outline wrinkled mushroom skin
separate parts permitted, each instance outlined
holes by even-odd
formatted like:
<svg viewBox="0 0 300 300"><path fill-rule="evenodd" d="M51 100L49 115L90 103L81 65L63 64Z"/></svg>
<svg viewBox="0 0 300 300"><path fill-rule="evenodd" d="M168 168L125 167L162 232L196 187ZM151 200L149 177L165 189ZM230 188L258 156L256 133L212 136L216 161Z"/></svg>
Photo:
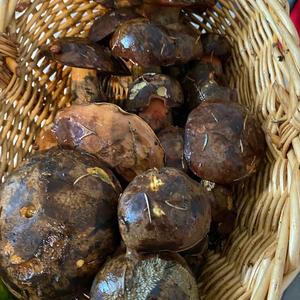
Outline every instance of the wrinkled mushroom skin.
<svg viewBox="0 0 300 300"><path fill-rule="evenodd" d="M96 158L88 154L70 150L53 149L39 153L31 157L7 178L0 191L0 204L1 208L0 225L1 238L0 243L0 262L1 274L6 282L21 295L22 299L73 299L88 288L97 271L108 255L114 251L118 244L119 235L117 230L116 215L118 197L121 191L119 183L110 170Z"/></svg>
<svg viewBox="0 0 300 300"><path fill-rule="evenodd" d="M200 39L184 32L176 32L150 22L149 20L140 18L123 23L115 32L111 40L111 48L114 55L127 59L143 67L162 66L167 66L177 64L183 64L194 59L200 58L202 54L202 45Z"/></svg>
<svg viewBox="0 0 300 300"><path fill-rule="evenodd" d="M98 103L100 104L73 105L58 112L53 125L52 130L60 146L81 149L95 155L106 162L120 174L126 181L131 181L136 175L141 173L148 169L155 167L160 168L164 166L164 152L156 135L146 122L136 115L130 114L124 111L116 105L105 103Z"/></svg>
<svg viewBox="0 0 300 300"><path fill-rule="evenodd" d="M153 254L136 257L122 255L109 260L99 272L94 281L91 291L91 300L133 300L142 299L165 300L197 300L199 299L196 281L184 260L180 256L173 253L162 253L158 255Z"/></svg>
<svg viewBox="0 0 300 300"><path fill-rule="evenodd" d="M185 133L185 157L191 170L199 177L206 180L221 184L232 184L252 175L256 172L262 160L265 150L265 139L259 123L255 117L243 107L237 103L221 101L210 101L203 103L193 110L189 116L186 126Z"/></svg>
<svg viewBox="0 0 300 300"><path fill-rule="evenodd" d="M46 54L50 56L52 59L57 61L64 65L80 68L91 69L97 69L102 72L111 74L120 75L129 75L129 72L124 64L116 58L112 56L109 49L83 38L66 37L57 40L53 42L51 46L46 50Z"/></svg>
<svg viewBox="0 0 300 300"><path fill-rule="evenodd" d="M135 18L139 18L137 17L140 16L131 9L125 8L121 8L123 9L112 10L114 11L109 11L105 14L101 16L97 19L96 20L92 26L89 33L89 39L94 42L100 42L100 41L114 33L118 26L122 24L124 22Z"/></svg>
<svg viewBox="0 0 300 300"><path fill-rule="evenodd" d="M226 37L218 34L212 33L208 33L201 35L201 37L203 48L204 54L217 56L223 59L225 59L230 56L231 52L231 46Z"/></svg>
<svg viewBox="0 0 300 300"><path fill-rule="evenodd" d="M160 170L155 169L149 170L141 175L137 176L129 185L125 190L119 200L118 214L120 231L125 244L130 249L143 252L164 251L173 251L178 252L186 250L194 246L205 237L209 230L211 217L209 200L206 193L197 182L191 179L184 172L171 168L164 168Z"/></svg>
<svg viewBox="0 0 300 300"><path fill-rule="evenodd" d="M165 151L166 161L166 167L176 168L185 172L187 172L188 168L184 158L183 149L184 151L184 131L182 128L170 126L159 132L158 137Z"/></svg>

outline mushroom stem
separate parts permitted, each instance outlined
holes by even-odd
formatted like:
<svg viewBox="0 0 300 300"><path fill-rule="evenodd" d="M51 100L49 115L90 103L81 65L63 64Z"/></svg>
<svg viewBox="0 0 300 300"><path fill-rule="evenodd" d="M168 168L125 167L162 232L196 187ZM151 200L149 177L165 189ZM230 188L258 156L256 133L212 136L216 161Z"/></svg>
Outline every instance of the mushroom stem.
<svg viewBox="0 0 300 300"><path fill-rule="evenodd" d="M91 103L96 102L100 97L99 87L97 75L97 70L91 69L75 68L74 66L71 73L71 85L72 99L76 104Z"/></svg>

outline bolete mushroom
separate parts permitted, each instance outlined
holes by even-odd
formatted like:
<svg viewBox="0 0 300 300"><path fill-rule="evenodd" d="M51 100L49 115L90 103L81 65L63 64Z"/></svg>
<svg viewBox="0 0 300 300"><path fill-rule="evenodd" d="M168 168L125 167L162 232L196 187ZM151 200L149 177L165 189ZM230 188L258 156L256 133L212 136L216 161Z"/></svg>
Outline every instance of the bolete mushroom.
<svg viewBox="0 0 300 300"><path fill-rule="evenodd" d="M199 58L202 56L202 47L200 38L185 32L180 32L172 30L151 22L146 19L140 18L125 22L117 28L110 42L113 54L143 67L166 66L177 64L183 64L191 60Z"/></svg>
<svg viewBox="0 0 300 300"><path fill-rule="evenodd" d="M121 189L117 179L104 163L89 154L72 150L63 150L55 148L48 151L39 152L32 156L10 175L0 189L0 204L1 208L0 225L0 269L4 280L20 299L74 299L88 289L95 275L108 256L115 250L119 242L119 237L117 227L117 203Z"/></svg>
<svg viewBox="0 0 300 300"><path fill-rule="evenodd" d="M231 46L227 38L226 37L219 34L213 33L207 33L201 35L201 38L203 46L203 50L205 54L209 55L213 55L219 57L223 60L227 59L230 56L231 52Z"/></svg>
<svg viewBox="0 0 300 300"><path fill-rule="evenodd" d="M139 16L133 9L126 8L122 8L120 9L112 10L97 18L93 24L89 32L89 39L94 42L100 42L114 33L118 26L122 24L123 22L136 18L140 17Z"/></svg>
<svg viewBox="0 0 300 300"><path fill-rule="evenodd" d="M127 300L148 299L171 300L177 299L192 300L199 300L198 290L196 281L183 258L174 253L159 253L161 254L142 255L144 256L121 255L108 261L100 271L94 281L90 294L91 300Z"/></svg>
<svg viewBox="0 0 300 300"><path fill-rule="evenodd" d="M61 38L55 41L45 50L48 55L53 59L59 62L64 65L78 68L91 69L96 69L104 73L119 75L129 75L126 67L121 61L116 58L111 54L110 50L100 45L83 38L65 37L66 38Z"/></svg>
<svg viewBox="0 0 300 300"><path fill-rule="evenodd" d="M190 111L200 104L205 101L211 100L218 99L229 102L236 101L237 97L236 91L224 86L219 84L223 81L220 78L222 74L217 74L215 67L211 64L204 61L199 61L187 72L182 82L182 86L184 91L186 103Z"/></svg>
<svg viewBox="0 0 300 300"><path fill-rule="evenodd" d="M190 113L186 126L185 133L185 158L194 174L205 180L221 184L231 184L247 178L256 172L263 159L265 151L265 141L264 134L257 119L245 108L238 103L218 100L211 100L201 104Z"/></svg>
<svg viewBox="0 0 300 300"><path fill-rule="evenodd" d="M44 53L52 59L64 65L72 67L71 77L72 81L71 85L72 97L73 101L78 104L105 101L106 99L105 95L101 89L98 79L97 71L103 74L128 75L131 73L123 62L112 55L109 49L83 38L65 37L54 41L50 46L44 48Z"/></svg>
<svg viewBox="0 0 300 300"><path fill-rule="evenodd" d="M165 125L168 124L168 113L170 116L172 108L181 106L184 101L182 89L178 81L166 75L160 74L149 73L143 75L137 79L129 86L128 99L126 102L126 111L137 113L141 117L156 131L160 129Z"/></svg>
<svg viewBox="0 0 300 300"><path fill-rule="evenodd" d="M136 115L125 112L119 107L113 104L105 103L97 104L73 105L58 112L53 124L52 131L59 145L63 147L78 148L95 155L106 162L120 174L126 181L131 181L136 175L140 174L146 170L154 167L161 168L164 164L164 152L159 140L149 125ZM42 145L39 145L42 151Z"/></svg>
<svg viewBox="0 0 300 300"><path fill-rule="evenodd" d="M160 170L154 169L149 170L135 178L127 187L119 200L118 214L120 231L124 242L128 249L140 252L171 251L177 252L184 251L193 247L201 241L208 234L211 219L210 202L208 194L198 183L190 178L183 172L173 168L164 168Z"/></svg>

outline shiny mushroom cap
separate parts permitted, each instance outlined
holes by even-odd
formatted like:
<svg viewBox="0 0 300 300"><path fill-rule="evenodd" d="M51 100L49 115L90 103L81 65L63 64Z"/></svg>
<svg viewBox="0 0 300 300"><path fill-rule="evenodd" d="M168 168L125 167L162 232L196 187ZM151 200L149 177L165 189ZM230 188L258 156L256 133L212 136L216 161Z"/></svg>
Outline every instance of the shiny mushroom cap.
<svg viewBox="0 0 300 300"><path fill-rule="evenodd" d="M129 72L124 64L119 60L112 55L109 49L83 38L66 37L57 40L53 42L50 46L45 49L45 54L49 56L53 59L64 65L79 68L92 69L96 69L101 72L106 73L118 75L128 75Z"/></svg>
<svg viewBox="0 0 300 300"><path fill-rule="evenodd" d="M122 8L116 10L110 11L96 19L96 20L92 26L89 33L89 39L94 42L98 42L102 40L110 35L114 33L118 26L125 21L138 17L138 14L134 12L134 10L127 8Z"/></svg>
<svg viewBox="0 0 300 300"><path fill-rule="evenodd" d="M144 18L140 18L124 22L115 32L110 43L111 48L114 55L130 61L138 65L146 68L156 66L168 66L178 64L185 64L191 60L201 58L202 54L202 44L200 38L187 32L180 32L176 30L172 30L152 22Z"/></svg>

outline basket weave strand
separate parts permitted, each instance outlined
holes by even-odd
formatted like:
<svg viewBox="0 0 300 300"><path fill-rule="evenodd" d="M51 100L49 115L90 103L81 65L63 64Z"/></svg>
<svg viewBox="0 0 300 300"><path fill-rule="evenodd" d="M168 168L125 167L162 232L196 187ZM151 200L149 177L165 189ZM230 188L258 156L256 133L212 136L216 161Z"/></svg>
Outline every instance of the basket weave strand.
<svg viewBox="0 0 300 300"><path fill-rule="evenodd" d="M233 51L231 59L226 67L226 73L230 79L230 86L237 88L239 101L257 115L260 120L265 133L268 146L265 165L256 175L239 185L237 189L238 214L235 229L222 253L209 253L199 284L201 299L227 300L244 299L260 300L264 299L277 300L300 270L300 173L299 169L300 157L300 61L299 38L295 29L289 18L289 8L286 0L220 0L219 5L199 16L187 13L186 18L200 30L216 32L226 35L231 43ZM91 0L33 0L17 18L13 12L18 1L0 1L0 68L0 177L5 181L5 176L11 172L33 148L34 140L41 127L52 122L58 109L70 104L70 69L49 61L40 52L42 46L51 42L55 37L72 36L86 36L94 18L104 13L104 9ZM110 93L120 93L115 98L120 99L127 93L120 87L110 86L110 82L105 83Z"/></svg>

